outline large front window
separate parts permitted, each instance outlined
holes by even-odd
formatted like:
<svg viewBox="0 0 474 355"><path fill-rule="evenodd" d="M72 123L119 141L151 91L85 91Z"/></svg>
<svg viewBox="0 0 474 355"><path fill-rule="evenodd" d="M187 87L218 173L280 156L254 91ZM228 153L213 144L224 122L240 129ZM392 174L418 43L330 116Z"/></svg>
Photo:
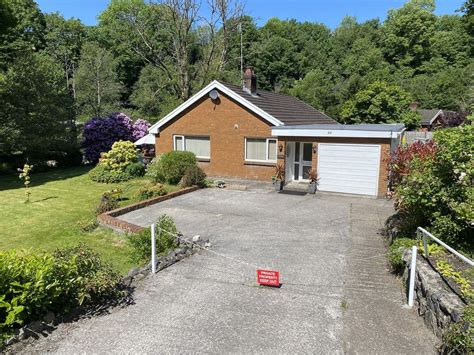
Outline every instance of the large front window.
<svg viewBox="0 0 474 355"><path fill-rule="evenodd" d="M194 153L198 159L210 159L210 138L201 136L198 137L194 136L182 136L178 135L174 137L174 150L181 151L188 151Z"/></svg>
<svg viewBox="0 0 474 355"><path fill-rule="evenodd" d="M277 140L270 138L245 138L245 161L266 162L276 162L277 152Z"/></svg>

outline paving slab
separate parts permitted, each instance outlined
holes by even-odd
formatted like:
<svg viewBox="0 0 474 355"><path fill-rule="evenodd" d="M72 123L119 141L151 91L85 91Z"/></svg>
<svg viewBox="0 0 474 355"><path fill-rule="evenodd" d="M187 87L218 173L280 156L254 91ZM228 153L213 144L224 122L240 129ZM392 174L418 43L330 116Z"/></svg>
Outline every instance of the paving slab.
<svg viewBox="0 0 474 355"><path fill-rule="evenodd" d="M211 239L213 252L202 251L157 274L144 279L134 293L134 304L123 308L116 308L106 315L62 325L47 338L41 339L22 351L29 352L88 353L120 352L157 353L411 353L425 354L434 353L436 340L416 314L402 307L405 301L401 285L387 270L384 241L376 232L393 210L391 201L323 194L301 196L279 194L268 189L252 188L246 191L219 189L204 189L129 213L119 218L143 226L150 226L162 213L172 216L181 232L188 236L199 235ZM281 272L282 288L266 288L256 285L256 267L275 269Z"/></svg>

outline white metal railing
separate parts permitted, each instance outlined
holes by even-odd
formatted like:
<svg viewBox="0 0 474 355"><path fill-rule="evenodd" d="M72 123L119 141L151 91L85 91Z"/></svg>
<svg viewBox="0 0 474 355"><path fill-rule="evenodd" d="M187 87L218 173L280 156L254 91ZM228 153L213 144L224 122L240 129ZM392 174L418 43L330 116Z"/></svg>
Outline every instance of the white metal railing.
<svg viewBox="0 0 474 355"><path fill-rule="evenodd" d="M471 266L474 266L474 261L463 255L451 247L434 236L423 228L422 227L418 227L417 229L417 233L421 233L422 237L424 252L425 257L429 257L429 252L428 248L427 239L429 238L434 241L438 244L442 246L460 259L467 263Z"/></svg>
<svg viewBox="0 0 474 355"><path fill-rule="evenodd" d="M427 258L429 255L427 240L429 238L434 241L438 244L442 246L460 259L467 263L471 266L474 266L474 261L463 255L451 247L434 236L422 227L417 227L417 234L422 234L422 239L425 257ZM408 307L411 308L414 303L414 291L416 272L415 274L417 251L417 247L413 245L412 250L412 256L410 268L409 292L408 299Z"/></svg>

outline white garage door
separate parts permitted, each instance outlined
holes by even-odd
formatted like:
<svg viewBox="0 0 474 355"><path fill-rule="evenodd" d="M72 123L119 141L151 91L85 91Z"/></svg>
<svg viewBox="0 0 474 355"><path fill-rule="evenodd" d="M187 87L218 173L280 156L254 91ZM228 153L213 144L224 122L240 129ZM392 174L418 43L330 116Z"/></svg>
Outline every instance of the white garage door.
<svg viewBox="0 0 474 355"><path fill-rule="evenodd" d="M377 145L349 144L336 144L320 143L318 150L318 169L319 181L318 190L325 191L347 193L366 195L377 195L381 147Z"/></svg>

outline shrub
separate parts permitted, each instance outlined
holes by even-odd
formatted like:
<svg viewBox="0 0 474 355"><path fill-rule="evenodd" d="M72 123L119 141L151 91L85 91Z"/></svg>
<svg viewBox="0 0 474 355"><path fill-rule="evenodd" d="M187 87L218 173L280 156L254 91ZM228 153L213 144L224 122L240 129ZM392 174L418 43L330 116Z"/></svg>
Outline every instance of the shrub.
<svg viewBox="0 0 474 355"><path fill-rule="evenodd" d="M30 254L16 251L0 252L0 339L3 335L3 341L16 328L35 320L39 319L49 311L60 314L64 314L75 310L82 305L90 305L101 301L107 298L118 296L117 285L119 281L119 275L106 264L102 262L99 256L81 243L79 246L58 250L54 253Z"/></svg>
<svg viewBox="0 0 474 355"><path fill-rule="evenodd" d="M108 191L102 194L100 201L96 208L96 214L98 215L115 209L119 207L119 197L117 197L116 193Z"/></svg>
<svg viewBox="0 0 474 355"><path fill-rule="evenodd" d="M135 146L131 141L118 141L113 144L111 150L105 153L103 153L102 158L99 164L105 166L108 170L120 172L124 172L127 167L133 163L138 163L138 151Z"/></svg>
<svg viewBox="0 0 474 355"><path fill-rule="evenodd" d="M132 177L136 177L143 176L145 172L145 165L139 162L135 162L137 163L132 163L127 166L124 171L124 173Z"/></svg>
<svg viewBox="0 0 474 355"><path fill-rule="evenodd" d="M412 144L404 146L399 146L391 155L388 164L389 175L389 180L392 187L396 186L401 182L403 177L408 175L410 171L410 163L415 157L423 161L428 159L432 159L436 152L436 143L431 140L425 143L420 141L415 142Z"/></svg>
<svg viewBox="0 0 474 355"><path fill-rule="evenodd" d="M84 155L86 160L91 163L96 163L99 159L101 154L110 150L114 142L121 141L135 141L145 135L150 124L146 120L138 119L133 125L131 119L123 113L114 113L104 118L96 117L92 118L84 125L82 146L84 149Z"/></svg>
<svg viewBox="0 0 474 355"><path fill-rule="evenodd" d="M148 121L141 119L137 119L133 125L132 128L132 133L133 141L136 141L148 134L148 128L150 127L150 123Z"/></svg>
<svg viewBox="0 0 474 355"><path fill-rule="evenodd" d="M165 254L168 250L173 249L177 245L175 236L178 232L173 219L166 215L161 215L156 222L156 250L157 254ZM130 257L133 262L143 264L149 261L151 256L151 233L150 229L146 229L136 234L129 235L127 240L130 248Z"/></svg>
<svg viewBox="0 0 474 355"><path fill-rule="evenodd" d="M474 158L472 154L474 150L474 126L463 126L455 128L435 131L434 138L437 150L424 159L415 156L407 162L406 175L402 177L395 189L396 208L402 217L402 222L408 222L409 226L405 230L411 229L412 233L417 225L429 227L431 231L453 247L472 253L474 246L472 241L474 222L474 188L472 184L474 177Z"/></svg>
<svg viewBox="0 0 474 355"><path fill-rule="evenodd" d="M474 303L471 303L465 307L463 314L460 321L455 323L452 323L443 336L443 343L439 353L446 354L470 354L474 353Z"/></svg>
<svg viewBox="0 0 474 355"><path fill-rule="evenodd" d="M137 196L139 200L145 200L154 197L159 196L163 196L167 194L167 192L163 185L159 183L147 183L140 187L137 192Z"/></svg>
<svg viewBox="0 0 474 355"><path fill-rule="evenodd" d="M123 172L119 172L108 170L104 165L99 164L96 167L89 171L89 178L93 181L101 183L116 183L129 180L133 177L128 174L129 173Z"/></svg>
<svg viewBox="0 0 474 355"><path fill-rule="evenodd" d="M388 257L391 268L394 273L401 274L404 269L404 263L402 259L403 254L404 250L412 247L413 246L417 245L417 240L408 238L399 238L394 240L392 244L390 245L389 250Z"/></svg>
<svg viewBox="0 0 474 355"><path fill-rule="evenodd" d="M197 161L195 156L192 152L178 151L173 151L162 154L159 158L154 160L148 167L147 172L147 176L151 178L155 182L174 184L178 184L189 167L197 165Z"/></svg>
<svg viewBox="0 0 474 355"><path fill-rule="evenodd" d="M126 141L133 140L132 131L132 120L126 115L122 113L113 113L109 116L104 118L95 117L85 123L83 131L83 139L82 146L84 149L84 155L86 160L91 163L95 163L99 160L101 153L106 152L110 150L114 142L122 140Z"/></svg>
<svg viewBox="0 0 474 355"><path fill-rule="evenodd" d="M197 165L194 165L187 168L183 177L181 180L181 185L184 187L189 187L194 186L205 187L206 185L206 175L202 169Z"/></svg>

